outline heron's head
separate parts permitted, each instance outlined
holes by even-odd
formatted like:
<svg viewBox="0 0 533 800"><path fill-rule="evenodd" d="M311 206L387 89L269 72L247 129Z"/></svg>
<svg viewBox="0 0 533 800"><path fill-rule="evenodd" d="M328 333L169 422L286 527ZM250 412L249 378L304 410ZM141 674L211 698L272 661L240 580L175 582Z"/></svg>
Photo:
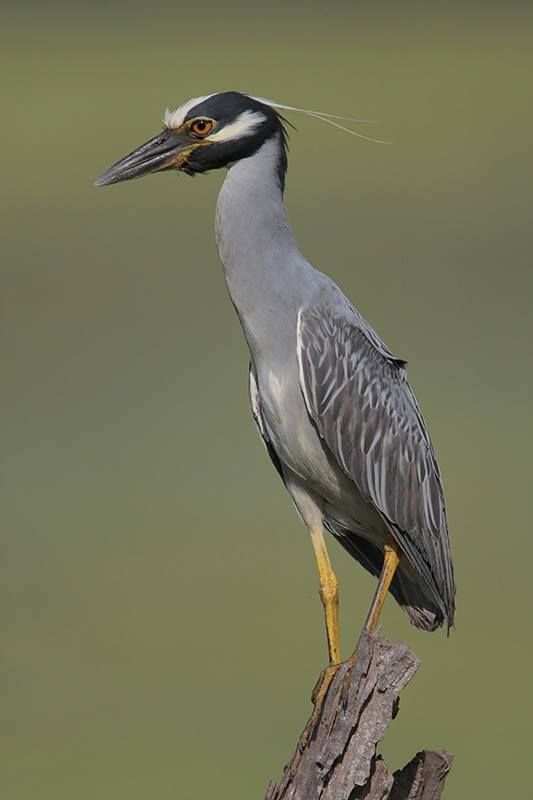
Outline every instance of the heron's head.
<svg viewBox="0 0 533 800"><path fill-rule="evenodd" d="M239 92L225 92L191 99L173 112L167 111L164 118L164 128L160 133L115 163L97 179L96 185L101 186L137 178L152 173L170 170L180 171L190 175L228 166L244 158L250 157L271 137L280 136L280 176L282 184L286 165L286 144L282 119L273 107L260 100Z"/></svg>

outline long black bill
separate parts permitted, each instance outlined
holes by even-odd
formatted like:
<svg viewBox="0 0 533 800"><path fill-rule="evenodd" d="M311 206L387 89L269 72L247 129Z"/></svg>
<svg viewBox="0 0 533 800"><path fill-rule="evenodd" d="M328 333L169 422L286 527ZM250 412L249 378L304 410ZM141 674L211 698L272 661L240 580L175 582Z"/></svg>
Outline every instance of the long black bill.
<svg viewBox="0 0 533 800"><path fill-rule="evenodd" d="M177 157L179 152L187 143L183 136L172 130L165 129L158 135L145 143L118 161L102 174L95 182L96 186L108 185L137 178L152 173L171 168Z"/></svg>

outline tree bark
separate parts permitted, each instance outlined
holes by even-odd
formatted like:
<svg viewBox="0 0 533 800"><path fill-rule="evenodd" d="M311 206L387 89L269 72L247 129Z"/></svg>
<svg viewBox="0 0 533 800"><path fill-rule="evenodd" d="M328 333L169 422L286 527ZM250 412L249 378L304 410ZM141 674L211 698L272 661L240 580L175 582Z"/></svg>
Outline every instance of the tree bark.
<svg viewBox="0 0 533 800"><path fill-rule="evenodd" d="M376 753L376 749L390 723L398 712L400 692L418 669L419 661L404 643L391 643L385 639L364 635L359 642L357 660L340 664L332 678L318 713L313 714L301 736L294 754L279 783L269 785L265 800L415 800L440 800L446 777L452 765L453 757L449 752L421 751L402 769L391 774L381 756Z"/></svg>

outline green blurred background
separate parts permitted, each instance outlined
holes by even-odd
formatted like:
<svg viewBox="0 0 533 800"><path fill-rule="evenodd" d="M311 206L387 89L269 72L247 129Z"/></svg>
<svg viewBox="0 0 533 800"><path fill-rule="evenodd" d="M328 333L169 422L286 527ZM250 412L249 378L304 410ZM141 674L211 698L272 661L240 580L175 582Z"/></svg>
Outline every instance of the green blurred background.
<svg viewBox="0 0 533 800"><path fill-rule="evenodd" d="M158 131L163 110L198 94L234 88L313 108L380 120L359 130L393 142L387 146L363 142L313 120L294 116L287 200L297 239L310 260L335 278L396 353L410 360L410 376L431 429L445 479L458 584L457 626L449 638L417 632L391 601L382 619L385 635L407 640L423 661L382 748L393 769L423 746L448 747L457 757L446 795L451 798L522 796L525 778L511 763L529 764L532 644L530 485L532 107L531 98L533 5L524 3L316 3L281 5L113 1L85 3L13 3L3 7L0 57L3 88L2 167L1 355L3 367L2 528L0 567L0 793L8 799L262 798L268 780L279 775L310 709L309 694L327 653L311 547L253 429L247 401L247 354L217 261L213 233L214 207L222 173L195 179L166 175L103 190L91 183L110 163ZM355 641L373 592L373 580L333 543L332 552L341 583L344 651Z"/></svg>

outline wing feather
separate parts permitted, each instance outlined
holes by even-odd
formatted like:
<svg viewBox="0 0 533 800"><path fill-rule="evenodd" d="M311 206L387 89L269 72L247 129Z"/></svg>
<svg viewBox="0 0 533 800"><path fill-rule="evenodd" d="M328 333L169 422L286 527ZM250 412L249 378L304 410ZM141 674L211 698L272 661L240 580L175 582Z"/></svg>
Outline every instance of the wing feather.
<svg viewBox="0 0 533 800"><path fill-rule="evenodd" d="M406 378L406 362L395 357L352 306L302 308L298 320L298 356L301 386L308 410L320 434L344 471L355 483L364 499L376 507L413 565L425 578L447 616L450 625L453 621L455 587L449 543L445 504L439 468L429 436L413 392Z"/></svg>

